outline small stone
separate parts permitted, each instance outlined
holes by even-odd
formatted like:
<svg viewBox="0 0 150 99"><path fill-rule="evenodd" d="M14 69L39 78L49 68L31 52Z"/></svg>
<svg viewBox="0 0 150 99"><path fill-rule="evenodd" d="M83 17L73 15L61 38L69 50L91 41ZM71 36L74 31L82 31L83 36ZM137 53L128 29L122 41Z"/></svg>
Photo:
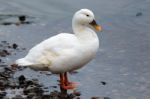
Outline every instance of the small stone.
<svg viewBox="0 0 150 99"><path fill-rule="evenodd" d="M22 48L22 50L26 50L26 48Z"/></svg>
<svg viewBox="0 0 150 99"><path fill-rule="evenodd" d="M7 43L7 41L0 41L3 43Z"/></svg>
<svg viewBox="0 0 150 99"><path fill-rule="evenodd" d="M53 88L57 88L57 86L50 86Z"/></svg>
<svg viewBox="0 0 150 99"><path fill-rule="evenodd" d="M26 16L24 15L19 16L18 18L20 22L24 22L26 20Z"/></svg>
<svg viewBox="0 0 150 99"><path fill-rule="evenodd" d="M12 46L15 50L18 46L15 42Z"/></svg>
<svg viewBox="0 0 150 99"><path fill-rule="evenodd" d="M9 49L12 48L10 45L7 46Z"/></svg>
<svg viewBox="0 0 150 99"><path fill-rule="evenodd" d="M76 96L81 96L81 93L76 91L75 91L72 93Z"/></svg>
<svg viewBox="0 0 150 99"><path fill-rule="evenodd" d="M15 70L17 70L15 69L19 66L16 64L11 64L12 69Z"/></svg>
<svg viewBox="0 0 150 99"><path fill-rule="evenodd" d="M30 92L32 93L28 93L27 99L32 99L35 95L36 97L36 93Z"/></svg>
<svg viewBox="0 0 150 99"><path fill-rule="evenodd" d="M139 12L135 15L138 17L143 15L142 12Z"/></svg>
<svg viewBox="0 0 150 99"><path fill-rule="evenodd" d="M16 95L16 96L11 99L25 99L20 95Z"/></svg>
<svg viewBox="0 0 150 99"><path fill-rule="evenodd" d="M50 93L50 99L54 99L59 96L60 93L58 91L54 91Z"/></svg>
<svg viewBox="0 0 150 99"><path fill-rule="evenodd" d="M134 96L132 96L128 99L138 99Z"/></svg>
<svg viewBox="0 0 150 99"><path fill-rule="evenodd" d="M44 87L43 89L50 89L48 87Z"/></svg>
<svg viewBox="0 0 150 99"><path fill-rule="evenodd" d="M9 67L4 67L5 71L9 72L7 71L12 72L13 72L11 68Z"/></svg>
<svg viewBox="0 0 150 99"><path fill-rule="evenodd" d="M9 80L8 86L13 89L17 88L16 87L16 83L11 79L12 80Z"/></svg>
<svg viewBox="0 0 150 99"><path fill-rule="evenodd" d="M70 71L72 72L68 72L73 75L73 74L77 74L79 72L77 71Z"/></svg>
<svg viewBox="0 0 150 99"><path fill-rule="evenodd" d="M79 97L75 98L78 99L82 99Z"/></svg>
<svg viewBox="0 0 150 99"><path fill-rule="evenodd" d="M2 52L6 55L10 55L10 53L6 50L2 50Z"/></svg>
<svg viewBox="0 0 150 99"><path fill-rule="evenodd" d="M28 86L28 87L24 89L24 94L26 94L26 95L32 92L36 93L38 95L42 95L43 94L43 90L40 88L34 85L32 85Z"/></svg>
<svg viewBox="0 0 150 99"><path fill-rule="evenodd" d="M72 93L68 95L67 98L68 99L74 99L76 96Z"/></svg>
<svg viewBox="0 0 150 99"><path fill-rule="evenodd" d="M40 85L38 83L38 79L32 79L33 84L36 85Z"/></svg>
<svg viewBox="0 0 150 99"><path fill-rule="evenodd" d="M0 67L0 72L4 72L6 70L2 67Z"/></svg>
<svg viewBox="0 0 150 99"><path fill-rule="evenodd" d="M42 95L42 99L51 99L49 94L45 95Z"/></svg>
<svg viewBox="0 0 150 99"><path fill-rule="evenodd" d="M104 81L101 81L102 86L103 85L104 85L108 84Z"/></svg>
<svg viewBox="0 0 150 99"><path fill-rule="evenodd" d="M20 86L21 85L25 84L26 77L25 79L24 75L21 75L18 79L19 81Z"/></svg>
<svg viewBox="0 0 150 99"><path fill-rule="evenodd" d="M110 97L104 97L104 99L110 99Z"/></svg>
<svg viewBox="0 0 150 99"><path fill-rule="evenodd" d="M1 96L6 96L6 92L2 92L1 90L0 95Z"/></svg>
<svg viewBox="0 0 150 99"><path fill-rule="evenodd" d="M5 50L0 50L0 56L2 57L6 57L7 54L3 51Z"/></svg>
<svg viewBox="0 0 150 99"><path fill-rule="evenodd" d="M8 78L8 74L7 76L6 71L5 73L1 72L0 73L0 77L2 77L6 79Z"/></svg>
<svg viewBox="0 0 150 99"><path fill-rule="evenodd" d="M93 97L90 98L92 99L101 99L97 96L93 96Z"/></svg>
<svg viewBox="0 0 150 99"><path fill-rule="evenodd" d="M0 99L4 99L5 95L6 97L6 92L1 91L0 94Z"/></svg>

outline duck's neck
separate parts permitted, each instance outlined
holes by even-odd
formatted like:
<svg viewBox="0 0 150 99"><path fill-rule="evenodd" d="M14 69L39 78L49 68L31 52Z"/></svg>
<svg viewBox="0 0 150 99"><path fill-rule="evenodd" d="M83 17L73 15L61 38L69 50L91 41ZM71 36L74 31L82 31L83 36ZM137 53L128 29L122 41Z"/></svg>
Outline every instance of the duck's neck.
<svg viewBox="0 0 150 99"><path fill-rule="evenodd" d="M87 39L88 40L94 39L97 38L97 34L90 28L88 26L77 23L73 22L72 27L73 27L73 31L77 37L83 40Z"/></svg>

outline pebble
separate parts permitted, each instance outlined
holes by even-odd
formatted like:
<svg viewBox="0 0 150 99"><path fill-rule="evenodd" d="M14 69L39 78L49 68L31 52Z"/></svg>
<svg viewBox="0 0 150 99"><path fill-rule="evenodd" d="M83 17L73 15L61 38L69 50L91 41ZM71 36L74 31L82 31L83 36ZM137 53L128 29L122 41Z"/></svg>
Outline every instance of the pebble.
<svg viewBox="0 0 150 99"><path fill-rule="evenodd" d="M104 85L108 84L104 81L101 81L102 86L103 85Z"/></svg>
<svg viewBox="0 0 150 99"><path fill-rule="evenodd" d="M0 56L3 57L7 57L5 56L10 55L10 53L5 49L1 50L0 51Z"/></svg>
<svg viewBox="0 0 150 99"><path fill-rule="evenodd" d="M79 97L75 98L78 99L82 99Z"/></svg>
<svg viewBox="0 0 150 99"><path fill-rule="evenodd" d="M30 92L32 93L28 93L27 98L32 99L35 95L36 97L36 93Z"/></svg>
<svg viewBox="0 0 150 99"><path fill-rule="evenodd" d="M135 15L138 17L143 15L142 12L139 12Z"/></svg>
<svg viewBox="0 0 150 99"><path fill-rule="evenodd" d="M15 50L18 46L15 42L12 46Z"/></svg>
<svg viewBox="0 0 150 99"><path fill-rule="evenodd" d="M25 84L26 78L25 79L24 75L22 75L18 77L19 85L21 85Z"/></svg>
<svg viewBox="0 0 150 99"><path fill-rule="evenodd" d="M26 99L24 98L20 95L17 95L11 99Z"/></svg>
<svg viewBox="0 0 150 99"><path fill-rule="evenodd" d="M3 97L6 96L6 92L4 91L0 91L0 97ZM3 98L0 98L1 99Z"/></svg>
<svg viewBox="0 0 150 99"><path fill-rule="evenodd" d="M104 97L104 99L110 99L110 97Z"/></svg>
<svg viewBox="0 0 150 99"><path fill-rule="evenodd" d="M76 91L75 91L72 93L76 96L81 96L81 93Z"/></svg>
<svg viewBox="0 0 150 99"><path fill-rule="evenodd" d="M93 97L90 98L92 99L101 99L97 96L93 96Z"/></svg>
<svg viewBox="0 0 150 99"><path fill-rule="evenodd" d="M57 88L57 86L51 86L49 87L56 88Z"/></svg>

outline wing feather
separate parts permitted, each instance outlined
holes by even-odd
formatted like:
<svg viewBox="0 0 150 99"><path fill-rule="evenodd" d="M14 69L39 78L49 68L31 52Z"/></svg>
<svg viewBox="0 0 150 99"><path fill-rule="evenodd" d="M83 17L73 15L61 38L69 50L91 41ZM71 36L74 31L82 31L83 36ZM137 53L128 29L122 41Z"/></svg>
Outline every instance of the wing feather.
<svg viewBox="0 0 150 99"><path fill-rule="evenodd" d="M35 64L40 64L46 66L50 66L54 60L55 61L58 57L64 56L68 56L66 55L70 53L75 50L73 49L75 48L79 48L76 46L79 46L78 40L74 35L66 33L62 33L45 40L31 49L29 52L25 57L26 58L24 58L19 61L18 59L17 62L21 65L29 65L29 63L34 65ZM66 52L67 50L67 54Z"/></svg>

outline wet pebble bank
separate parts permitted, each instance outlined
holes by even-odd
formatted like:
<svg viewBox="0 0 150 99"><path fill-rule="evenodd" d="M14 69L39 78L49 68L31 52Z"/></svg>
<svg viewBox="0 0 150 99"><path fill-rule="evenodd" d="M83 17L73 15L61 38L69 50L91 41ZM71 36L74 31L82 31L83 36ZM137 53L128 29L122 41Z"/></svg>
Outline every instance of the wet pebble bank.
<svg viewBox="0 0 150 99"><path fill-rule="evenodd" d="M34 79L30 80L23 75L19 76L18 78L14 78L13 76L16 71L16 70L13 70L12 67L7 65L7 62L5 62L5 58L7 58L7 56L16 54L17 52L25 50L25 48L21 48L15 43L11 44L6 41L1 41L0 44L0 99L81 99L81 93L75 91L71 93L64 93L57 90L54 90L51 92L45 90L50 88L45 88L44 85L40 85L37 79ZM90 98L93 99L111 99L108 97L99 98L98 96L94 96ZM104 82L100 82L104 85L107 84ZM22 69L17 69L17 70L21 70ZM57 89L57 86L53 86L56 87Z"/></svg>

